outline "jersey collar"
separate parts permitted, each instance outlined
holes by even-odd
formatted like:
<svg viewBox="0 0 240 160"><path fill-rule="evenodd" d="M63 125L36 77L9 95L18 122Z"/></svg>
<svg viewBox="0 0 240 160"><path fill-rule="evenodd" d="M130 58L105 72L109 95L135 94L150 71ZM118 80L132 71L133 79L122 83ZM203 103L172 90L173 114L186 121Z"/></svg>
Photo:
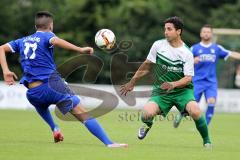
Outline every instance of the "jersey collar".
<svg viewBox="0 0 240 160"><path fill-rule="evenodd" d="M207 44L207 45L202 42L200 42L200 45L206 48L210 47L212 44L212 43Z"/></svg>

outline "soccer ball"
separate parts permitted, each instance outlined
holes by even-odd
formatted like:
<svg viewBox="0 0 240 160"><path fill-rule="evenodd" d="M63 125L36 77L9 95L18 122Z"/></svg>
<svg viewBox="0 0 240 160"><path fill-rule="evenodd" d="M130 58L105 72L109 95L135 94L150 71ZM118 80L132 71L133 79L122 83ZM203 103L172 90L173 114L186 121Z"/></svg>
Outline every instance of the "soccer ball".
<svg viewBox="0 0 240 160"><path fill-rule="evenodd" d="M98 31L95 36L95 42L97 46L101 49L106 50L110 50L114 47L116 40L116 38L114 34L111 30L107 29L102 29Z"/></svg>

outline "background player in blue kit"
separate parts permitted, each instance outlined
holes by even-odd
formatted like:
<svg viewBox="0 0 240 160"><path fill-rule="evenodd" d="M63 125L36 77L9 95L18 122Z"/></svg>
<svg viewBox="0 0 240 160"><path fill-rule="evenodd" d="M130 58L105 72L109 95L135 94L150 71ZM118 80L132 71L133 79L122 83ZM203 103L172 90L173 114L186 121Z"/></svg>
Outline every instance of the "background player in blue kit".
<svg viewBox="0 0 240 160"><path fill-rule="evenodd" d="M28 89L27 93L27 97L29 101L36 109L39 114L47 123L50 127L53 133L55 142L63 141L63 136L58 127L55 123L48 108L52 104L56 104L59 110L65 115L68 111L72 114L85 125L88 130L108 147L126 147L129 145L125 144L113 143L108 137L104 131L95 119L87 115L86 111L80 103L80 100L68 87L57 72L55 63L53 57L53 48L56 46L81 53L93 54L93 48L89 47L79 47L57 37L53 32L53 19L51 13L44 11L36 13L35 21L36 33L10 42L1 46L0 47L0 61L3 72L5 82L9 85L14 84L17 77L14 73L9 70L5 55L6 52L20 53L21 64L23 71L23 75L20 81L20 83L25 85Z"/></svg>
<svg viewBox="0 0 240 160"><path fill-rule="evenodd" d="M214 108L216 103L217 93L217 88L218 84L217 83L216 66L218 59L222 58L223 59L227 60L227 58L240 59L240 53L232 51L227 50L220 45L212 42L213 30L211 26L207 24L202 27L200 32L201 42L198 43L192 46L191 49L194 56L194 70L195 74L193 78L194 90L194 95L197 102L199 102L203 93L206 99L208 106L206 112L206 116L205 114L207 124L209 124L214 114ZM178 127L183 116L182 115L178 115L175 119L174 123L174 127L177 128Z"/></svg>

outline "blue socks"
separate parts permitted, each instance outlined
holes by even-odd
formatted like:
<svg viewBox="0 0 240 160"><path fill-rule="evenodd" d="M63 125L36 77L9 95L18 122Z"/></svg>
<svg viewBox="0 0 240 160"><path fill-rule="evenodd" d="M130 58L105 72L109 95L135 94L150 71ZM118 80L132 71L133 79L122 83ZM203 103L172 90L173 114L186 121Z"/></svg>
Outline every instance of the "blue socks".
<svg viewBox="0 0 240 160"><path fill-rule="evenodd" d="M214 114L214 104L208 104L208 107L206 111L206 116L205 114L206 120L208 126Z"/></svg>
<svg viewBox="0 0 240 160"><path fill-rule="evenodd" d="M112 144L113 143L108 137L103 129L96 120L97 119L91 118L89 120L88 118L85 122L84 120L84 124L89 131L101 141L106 145Z"/></svg>
<svg viewBox="0 0 240 160"><path fill-rule="evenodd" d="M36 109L39 114L47 123L50 127L52 131L55 131L58 127L54 122L50 112L48 108L49 107L37 107L35 106Z"/></svg>
<svg viewBox="0 0 240 160"><path fill-rule="evenodd" d="M106 145L113 144L113 143L108 137L103 129L97 121L93 118L88 118L84 123L84 124L89 131L101 141ZM42 107L35 107L40 116L45 120L50 127L52 131L58 130L58 127L54 122L50 112L48 108Z"/></svg>

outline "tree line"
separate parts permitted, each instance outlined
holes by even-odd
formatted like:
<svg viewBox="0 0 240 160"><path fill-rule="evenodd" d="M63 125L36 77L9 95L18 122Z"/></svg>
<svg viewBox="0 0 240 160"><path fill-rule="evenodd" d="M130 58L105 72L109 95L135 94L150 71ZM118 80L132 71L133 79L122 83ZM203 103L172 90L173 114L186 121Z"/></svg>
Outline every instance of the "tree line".
<svg viewBox="0 0 240 160"><path fill-rule="evenodd" d="M63 38L75 44L82 46L88 45L94 47L96 55L101 58L104 64L100 74L94 83L111 83L110 76L110 68L111 56L98 49L94 43L94 38L95 34L99 29L108 28L112 30L115 34L117 39L117 44L125 41L132 42L130 48L120 51L125 53L128 57L128 61L140 62L145 59L153 42L164 37L163 32L163 21L170 16L178 16L182 18L185 24L185 28L183 32L183 39L189 47L199 41L199 30L202 25L208 23L214 27L231 28L239 28L240 20L237 18L240 10L240 0L204 0L200 1L192 0L183 0L179 1L169 0L49 0L1 0L0 3L1 8L0 13L0 43L3 44L9 41L35 32L34 23L34 16L37 11L44 10L50 11L54 16L54 31L58 37ZM55 51L55 58L57 65L60 65L76 54L56 48ZM7 56L10 68L20 76L22 73L19 63L19 55L12 54ZM83 83L82 77L83 77L85 68L82 67L75 71L68 77L68 81L78 83Z"/></svg>

